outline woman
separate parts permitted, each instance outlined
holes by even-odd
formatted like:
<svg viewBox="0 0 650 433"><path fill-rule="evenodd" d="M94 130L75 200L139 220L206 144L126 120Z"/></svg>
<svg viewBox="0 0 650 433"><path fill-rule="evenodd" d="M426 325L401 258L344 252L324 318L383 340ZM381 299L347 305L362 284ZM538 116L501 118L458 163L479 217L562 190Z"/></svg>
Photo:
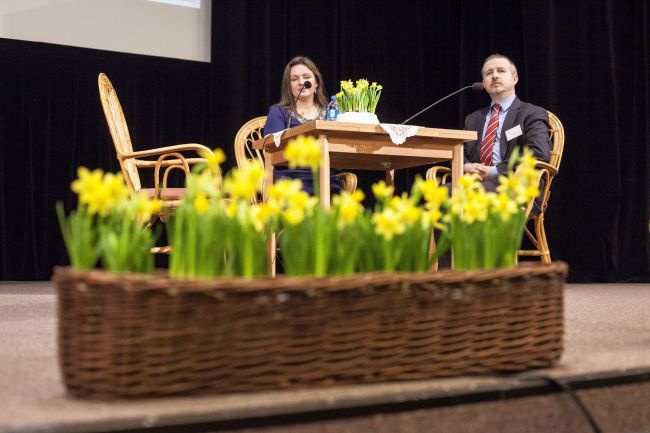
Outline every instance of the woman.
<svg viewBox="0 0 650 433"><path fill-rule="evenodd" d="M322 120L326 118L326 111L328 102L321 73L312 60L303 56L299 56L292 59L286 66L284 70L281 87L281 97L280 102L270 107L263 133L265 135L281 131L288 128L292 128L314 120ZM302 168L293 170L283 169L275 170L276 179L285 178L300 179L306 192L313 195L313 179L311 170ZM331 176L330 189L332 194L340 192L341 186L333 172ZM305 84L309 80L311 86Z"/></svg>

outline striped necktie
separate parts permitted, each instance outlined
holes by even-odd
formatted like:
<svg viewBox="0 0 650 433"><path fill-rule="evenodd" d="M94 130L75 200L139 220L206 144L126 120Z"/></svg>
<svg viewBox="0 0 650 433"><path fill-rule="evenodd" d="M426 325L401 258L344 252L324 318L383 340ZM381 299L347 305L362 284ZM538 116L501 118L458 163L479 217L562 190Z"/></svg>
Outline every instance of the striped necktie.
<svg viewBox="0 0 650 433"><path fill-rule="evenodd" d="M484 136L482 141L480 155L481 163L487 166L492 166L492 157L493 149L496 139L497 131L499 123L499 112L501 108L499 104L495 104Z"/></svg>

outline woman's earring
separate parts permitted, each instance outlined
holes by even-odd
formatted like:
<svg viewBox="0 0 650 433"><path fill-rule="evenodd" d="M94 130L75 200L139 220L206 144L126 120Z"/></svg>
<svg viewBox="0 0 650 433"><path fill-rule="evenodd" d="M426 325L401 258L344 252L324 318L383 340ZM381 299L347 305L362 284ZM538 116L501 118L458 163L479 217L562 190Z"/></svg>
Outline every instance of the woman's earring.
<svg viewBox="0 0 650 433"><path fill-rule="evenodd" d="M314 91L314 94L317 94L318 93L318 89L317 87Z"/></svg>

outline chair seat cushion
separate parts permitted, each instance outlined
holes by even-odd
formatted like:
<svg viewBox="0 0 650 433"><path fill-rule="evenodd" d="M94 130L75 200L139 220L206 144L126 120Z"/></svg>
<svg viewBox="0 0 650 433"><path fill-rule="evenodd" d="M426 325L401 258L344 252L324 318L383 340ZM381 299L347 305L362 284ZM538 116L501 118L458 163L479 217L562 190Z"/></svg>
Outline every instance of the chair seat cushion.
<svg viewBox="0 0 650 433"><path fill-rule="evenodd" d="M167 188L161 191L160 198L166 200L178 200L183 197L186 192L186 188ZM142 188L140 191L144 192L150 198L154 198L155 188Z"/></svg>

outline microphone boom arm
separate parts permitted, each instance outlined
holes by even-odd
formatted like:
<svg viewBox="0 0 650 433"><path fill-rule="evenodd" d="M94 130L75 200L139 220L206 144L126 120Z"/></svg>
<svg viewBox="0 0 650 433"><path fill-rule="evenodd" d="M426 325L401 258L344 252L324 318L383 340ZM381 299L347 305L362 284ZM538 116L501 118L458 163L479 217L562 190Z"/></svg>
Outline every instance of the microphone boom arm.
<svg viewBox="0 0 650 433"><path fill-rule="evenodd" d="M297 101L305 88L309 90L312 86L312 84L310 81L306 80L303 84L303 86L300 90L299 94L296 97L294 101L294 108ZM289 129L291 122L291 115L289 112L289 116L286 127L285 129Z"/></svg>
<svg viewBox="0 0 650 433"><path fill-rule="evenodd" d="M405 124L416 117L434 106L450 97L455 95L456 94L469 88L473 88L475 86L473 85L468 85L456 91L433 103L407 119L400 124Z"/></svg>

